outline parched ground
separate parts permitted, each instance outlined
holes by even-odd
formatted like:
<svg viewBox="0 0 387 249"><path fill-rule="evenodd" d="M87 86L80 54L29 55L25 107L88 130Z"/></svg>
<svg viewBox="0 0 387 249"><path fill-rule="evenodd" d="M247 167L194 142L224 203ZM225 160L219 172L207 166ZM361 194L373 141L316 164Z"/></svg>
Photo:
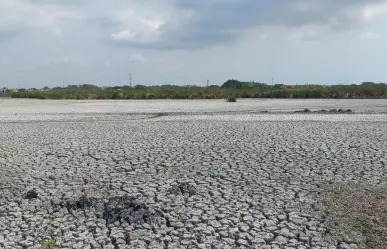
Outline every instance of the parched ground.
<svg viewBox="0 0 387 249"><path fill-rule="evenodd" d="M14 115L0 120L0 248L39 248L52 242L58 248L301 248L385 248L387 219L384 184L387 178L387 115L347 114L196 114L164 114L54 114Z"/></svg>

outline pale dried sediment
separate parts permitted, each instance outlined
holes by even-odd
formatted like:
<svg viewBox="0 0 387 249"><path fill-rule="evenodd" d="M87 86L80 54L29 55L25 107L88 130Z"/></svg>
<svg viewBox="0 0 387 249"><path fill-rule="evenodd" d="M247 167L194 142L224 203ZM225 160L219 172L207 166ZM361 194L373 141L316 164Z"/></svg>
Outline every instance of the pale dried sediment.
<svg viewBox="0 0 387 249"><path fill-rule="evenodd" d="M307 211L326 182L355 182L361 180L371 185L380 185L385 181L387 174L387 117L382 115L276 114L219 114L130 115L84 114L52 115L42 123L41 114L32 115L30 120L15 117L0 124L0 190L0 248L40 248L43 239L53 238L60 248L354 248L363 245L355 240L350 245L326 238L327 228L321 217ZM25 199L26 192L36 188L36 198Z"/></svg>

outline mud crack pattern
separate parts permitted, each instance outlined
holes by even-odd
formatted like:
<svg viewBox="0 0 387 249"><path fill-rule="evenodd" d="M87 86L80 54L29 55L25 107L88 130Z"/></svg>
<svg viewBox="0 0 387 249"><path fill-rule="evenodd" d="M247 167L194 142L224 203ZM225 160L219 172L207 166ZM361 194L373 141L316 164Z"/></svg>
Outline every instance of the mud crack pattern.
<svg viewBox="0 0 387 249"><path fill-rule="evenodd" d="M80 113L76 118L61 118L50 122L39 122L39 115L31 121L0 123L0 248L40 248L44 239L53 239L60 248L250 248L360 248L361 243L354 242L348 243L326 239L328 230L322 218L307 211L322 190L322 185L332 182L354 182L361 180L374 185L384 184L387 174L387 124L385 116L374 121L365 114L356 122L356 116L346 115L335 119L336 115L310 114L306 121L301 114L245 114L235 115L209 114L205 116L164 116L148 118L122 118L101 114L88 114L83 121Z"/></svg>

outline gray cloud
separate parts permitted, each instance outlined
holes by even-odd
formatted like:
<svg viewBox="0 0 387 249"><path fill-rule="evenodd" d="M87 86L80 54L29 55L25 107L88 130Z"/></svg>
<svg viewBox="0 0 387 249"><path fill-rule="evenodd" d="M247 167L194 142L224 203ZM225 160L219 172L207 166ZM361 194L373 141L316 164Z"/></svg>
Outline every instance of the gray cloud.
<svg viewBox="0 0 387 249"><path fill-rule="evenodd" d="M308 24L323 24L333 17L338 18L340 22L346 22L346 18L343 11L355 6L367 4L386 2L382 0L353 0L349 1L345 0L295 0L291 1L287 0L267 1L245 0L228 0L224 1L216 0L200 0L194 1L180 0L177 5L181 8L194 10L199 17L197 19L197 25L201 27L216 28L224 29L225 28L243 28L260 25L273 25L296 26Z"/></svg>
<svg viewBox="0 0 387 249"><path fill-rule="evenodd" d="M15 0L14 4L5 4L4 14L6 18L9 11L14 11L13 16L18 16L18 25L25 28L38 27L52 30L65 25L66 19L75 19L80 16L78 20L90 25L99 27L102 34L108 42L114 46L164 50L177 49L194 49L235 42L252 28L268 26L277 26L295 28L307 25L326 26L328 30L336 32L351 29L359 24L359 13L352 13L348 10L356 10L363 5L383 2L383 0L283 0L270 1L250 0L169 0L162 1L154 0L137 1L133 0L116 0L114 4L99 0L87 0L83 1L73 0L59 0L54 2L47 0ZM11 30L6 33L1 31L2 21L0 19L0 40L6 41L21 30ZM20 6L26 10L28 17L23 19L19 10Z"/></svg>
<svg viewBox="0 0 387 249"><path fill-rule="evenodd" d="M0 42L4 42L14 39L17 34L18 33L16 29L1 29L0 27Z"/></svg>
<svg viewBox="0 0 387 249"><path fill-rule="evenodd" d="M56 2L53 4L46 1L16 0L12 1L0 1L0 35L3 40L14 37L21 34L27 34L30 32L34 32L42 30L58 34L61 28L67 25L70 20L80 20L82 19L81 15L71 8L66 8L60 5Z"/></svg>
<svg viewBox="0 0 387 249"><path fill-rule="evenodd" d="M180 0L175 2L173 15L178 15L182 12L191 13L187 19L177 20L181 25L176 25L176 19L170 23L168 19L157 30L157 37L145 41L137 38L135 33L133 36L120 39L112 39L113 44L120 46L127 46L141 48L170 49L181 49L179 48L192 49L199 48L236 41L246 30L257 27L272 25L292 28L307 25L327 26L330 31L338 31L347 30L359 24L360 15L354 11L359 10L361 5L383 2L382 0L307 0L297 0L291 1L287 0L269 1L245 0ZM314 40L318 36L317 34L312 36ZM108 28L115 28L113 25ZM114 22L106 22L111 24ZM116 23L116 27L120 26ZM121 26L125 27L125 23Z"/></svg>
<svg viewBox="0 0 387 249"><path fill-rule="evenodd" d="M100 16L94 17L94 16L86 19L87 22L93 25L95 25L102 29L103 30L108 31L113 29L119 27L120 23L120 22L117 21L110 17L104 16Z"/></svg>
<svg viewBox="0 0 387 249"><path fill-rule="evenodd" d="M142 63L146 61L146 58L141 54L137 54L139 53L135 54L134 54L129 57L128 62L129 64L138 63Z"/></svg>
<svg viewBox="0 0 387 249"><path fill-rule="evenodd" d="M89 63L83 58L79 56L75 55L70 55L72 56L67 56L59 57L49 61L48 64L49 65L66 65L83 66L88 66Z"/></svg>
<svg viewBox="0 0 387 249"><path fill-rule="evenodd" d="M27 2L33 4L50 4L61 5L78 6L85 6L88 4L92 3L92 1L90 0L55 0L55 2L54 2L51 0L27 0L24 2Z"/></svg>
<svg viewBox="0 0 387 249"><path fill-rule="evenodd" d="M169 38L164 37L162 40L158 40L155 42L151 41L147 42L133 41L111 41L115 46L122 47L133 47L143 49L159 49L163 50L186 49L191 50L198 49L218 44L230 43L237 40L237 36L230 32L212 32L208 30L194 30L189 33L183 33L179 34L169 35Z"/></svg>

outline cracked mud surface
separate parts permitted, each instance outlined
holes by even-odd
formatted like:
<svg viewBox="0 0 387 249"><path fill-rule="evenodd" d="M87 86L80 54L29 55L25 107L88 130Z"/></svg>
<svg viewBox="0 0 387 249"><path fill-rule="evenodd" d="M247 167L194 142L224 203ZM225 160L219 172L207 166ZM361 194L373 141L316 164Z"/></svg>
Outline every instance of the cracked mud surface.
<svg viewBox="0 0 387 249"><path fill-rule="evenodd" d="M79 114L52 115L48 118L42 114L30 114L34 118L13 117L0 122L0 248L40 248L44 239L54 239L59 248L299 248L362 248L362 242L328 238L329 228L322 218L310 211L310 207L316 200L326 184L338 182L361 182L376 186L384 184L387 178L387 115L273 114L232 114L182 115L130 114Z"/></svg>

